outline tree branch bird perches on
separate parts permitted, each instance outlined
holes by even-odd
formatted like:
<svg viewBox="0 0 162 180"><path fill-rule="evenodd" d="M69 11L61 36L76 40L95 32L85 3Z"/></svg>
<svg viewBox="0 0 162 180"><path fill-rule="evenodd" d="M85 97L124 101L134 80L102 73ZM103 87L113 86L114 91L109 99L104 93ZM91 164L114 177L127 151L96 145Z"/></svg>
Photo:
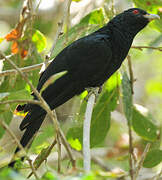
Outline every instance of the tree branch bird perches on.
<svg viewBox="0 0 162 180"><path fill-rule="evenodd" d="M98 87L102 86L105 81L120 67L123 61L126 57L131 46L134 38L138 32L144 28L151 20L159 18L159 16L157 15L150 14L143 10L138 8L131 8L119 14L111 20L110 20L108 24L96 31L82 38L77 40L68 46L60 52L57 56L50 64L40 77L37 89L40 92L42 92L42 96L52 110L61 105L76 95L78 95L83 92L87 88L94 87ZM20 125L20 130L24 130L24 134L20 141L20 142L23 147L27 146L27 145L34 135L39 129L46 115L46 111L38 105L34 104L26 104L22 106L18 106L18 110L22 110L28 113L22 121ZM61 72L67 72L59 78L56 81L45 88L43 88L45 83L49 80L50 77ZM11 162L8 166L13 166L15 162ZM38 98L33 94L35 101ZM16 153L20 150L17 148L15 152Z"/></svg>

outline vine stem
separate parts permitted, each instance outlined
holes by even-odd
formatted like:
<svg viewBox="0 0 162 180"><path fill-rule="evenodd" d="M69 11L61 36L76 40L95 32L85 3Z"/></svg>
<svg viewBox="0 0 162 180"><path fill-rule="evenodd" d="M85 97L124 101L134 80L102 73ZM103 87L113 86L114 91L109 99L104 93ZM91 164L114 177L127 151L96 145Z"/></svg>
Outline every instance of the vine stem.
<svg viewBox="0 0 162 180"><path fill-rule="evenodd" d="M85 114L85 117L83 129L83 154L84 168L85 172L89 172L91 168L91 162L90 145L90 127L92 114L93 108L95 101L95 95L93 92L88 99L87 106Z"/></svg>

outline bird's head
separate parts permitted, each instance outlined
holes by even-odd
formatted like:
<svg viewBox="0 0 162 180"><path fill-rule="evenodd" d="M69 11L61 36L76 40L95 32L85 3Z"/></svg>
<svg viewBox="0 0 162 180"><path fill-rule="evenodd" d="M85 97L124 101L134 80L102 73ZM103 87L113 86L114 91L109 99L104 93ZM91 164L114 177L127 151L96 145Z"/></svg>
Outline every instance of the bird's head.
<svg viewBox="0 0 162 180"><path fill-rule="evenodd" d="M143 10L138 8L132 8L127 10L122 13L122 18L125 23L130 27L132 27L132 28L137 30L138 31L139 31L145 27L149 22L155 19L160 19L160 17L159 16L154 14L150 14Z"/></svg>

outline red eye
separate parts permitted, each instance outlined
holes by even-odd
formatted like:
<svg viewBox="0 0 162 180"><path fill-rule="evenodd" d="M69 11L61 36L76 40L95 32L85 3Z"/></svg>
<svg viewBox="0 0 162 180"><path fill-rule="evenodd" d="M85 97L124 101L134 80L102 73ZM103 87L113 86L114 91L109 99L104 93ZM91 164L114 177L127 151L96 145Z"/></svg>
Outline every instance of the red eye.
<svg viewBox="0 0 162 180"><path fill-rule="evenodd" d="M138 10L134 10L133 12L134 14L138 14L140 12Z"/></svg>

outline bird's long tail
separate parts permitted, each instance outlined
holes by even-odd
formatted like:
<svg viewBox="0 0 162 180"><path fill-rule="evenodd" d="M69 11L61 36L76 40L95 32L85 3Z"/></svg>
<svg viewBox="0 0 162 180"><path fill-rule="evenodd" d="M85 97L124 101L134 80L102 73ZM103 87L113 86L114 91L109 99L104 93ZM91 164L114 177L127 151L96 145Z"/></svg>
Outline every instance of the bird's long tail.
<svg viewBox="0 0 162 180"><path fill-rule="evenodd" d="M20 144L24 147L26 147L34 135L39 129L46 115L46 113L42 108L37 106L37 111L35 111L29 112L23 120L21 124L20 125L20 129L23 130L25 129L25 131L20 141ZM14 167L15 161L14 160L12 161L7 165L10 167ZM19 152L20 148L18 147L17 147L14 154L17 154L15 153ZM20 158L23 160L24 158L25 157Z"/></svg>

